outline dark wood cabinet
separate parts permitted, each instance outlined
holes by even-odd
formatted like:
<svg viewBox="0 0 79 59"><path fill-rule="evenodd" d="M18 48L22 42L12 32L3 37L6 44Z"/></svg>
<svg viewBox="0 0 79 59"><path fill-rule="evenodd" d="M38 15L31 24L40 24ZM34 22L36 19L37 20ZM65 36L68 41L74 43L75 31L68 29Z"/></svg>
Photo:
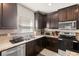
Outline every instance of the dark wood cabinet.
<svg viewBox="0 0 79 59"><path fill-rule="evenodd" d="M56 29L58 29L58 21L59 23L58 16L58 12L54 12L51 17L51 28Z"/></svg>
<svg viewBox="0 0 79 59"><path fill-rule="evenodd" d="M67 19L68 21L72 21L77 20L78 16L78 5L73 5L75 6L70 6L70 7L65 9L67 9Z"/></svg>
<svg viewBox="0 0 79 59"><path fill-rule="evenodd" d="M15 3L1 3L1 8L0 6L1 12L1 16L0 14L1 19L1 23L0 24L1 24L0 28L3 29L13 29L17 28L17 4Z"/></svg>
<svg viewBox="0 0 79 59"><path fill-rule="evenodd" d="M67 20L67 10L65 9L61 9L63 10L58 10L58 14L59 22L62 22Z"/></svg>
<svg viewBox="0 0 79 59"><path fill-rule="evenodd" d="M74 21L75 19L75 22L78 18L78 16L79 8L78 10L79 5L74 5L64 8L58 10L59 16L58 15L59 19L60 22L67 21Z"/></svg>
<svg viewBox="0 0 79 59"><path fill-rule="evenodd" d="M41 12L35 12L34 15L35 15L35 19L34 23L36 23L34 25L36 29L42 29L46 28L46 14L42 14Z"/></svg>
<svg viewBox="0 0 79 59"><path fill-rule="evenodd" d="M39 29L49 28L50 29L58 29L58 22L72 21L77 21L77 28L78 30L79 20L79 5L78 4L74 5L60 9L54 12L48 13L47 14L44 19L44 15L40 14L42 13L36 12L35 14L36 18L35 16L35 27L37 27Z"/></svg>
<svg viewBox="0 0 79 59"><path fill-rule="evenodd" d="M58 13L56 12L52 12L54 13L49 13L47 16L47 24L46 22L47 26L45 27L52 29L58 29Z"/></svg>
<svg viewBox="0 0 79 59"><path fill-rule="evenodd" d="M35 49L36 45L36 41L31 41L27 43L26 44L26 56L32 56L36 55L36 49L35 51L36 47Z"/></svg>
<svg viewBox="0 0 79 59"><path fill-rule="evenodd" d="M45 48L44 40L43 36L42 38L40 38L36 40L31 41L27 43L26 44L26 56L34 56L39 54L41 50Z"/></svg>
<svg viewBox="0 0 79 59"><path fill-rule="evenodd" d="M51 23L51 14L47 14L47 19L46 28L51 28L51 25L50 27Z"/></svg>
<svg viewBox="0 0 79 59"><path fill-rule="evenodd" d="M0 26L1 28L1 24L2 14L2 7L0 2Z"/></svg>
<svg viewBox="0 0 79 59"><path fill-rule="evenodd" d="M43 37L36 40L36 49L37 53L41 53L39 52L42 51L45 47L45 37Z"/></svg>
<svg viewBox="0 0 79 59"><path fill-rule="evenodd" d="M52 51L57 52L58 52L58 39L56 38L46 37L47 39L47 44L46 48Z"/></svg>

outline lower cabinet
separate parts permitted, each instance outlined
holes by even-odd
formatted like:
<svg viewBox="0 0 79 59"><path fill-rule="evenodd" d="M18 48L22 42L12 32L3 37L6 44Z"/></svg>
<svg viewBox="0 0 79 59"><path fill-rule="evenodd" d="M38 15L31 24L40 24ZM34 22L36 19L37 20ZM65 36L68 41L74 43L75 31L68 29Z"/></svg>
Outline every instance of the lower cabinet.
<svg viewBox="0 0 79 59"><path fill-rule="evenodd" d="M57 52L58 50L58 40L54 38L47 37L43 37L29 42L28 42L25 44L15 47L9 49L5 51L1 52L0 53L1 56L26 56L24 55L29 56L36 56L37 55L45 48L49 49L49 50Z"/></svg>
<svg viewBox="0 0 79 59"><path fill-rule="evenodd" d="M35 41L31 41L27 43L26 44L26 56L32 56L36 55L35 47L36 43Z"/></svg>
<svg viewBox="0 0 79 59"><path fill-rule="evenodd" d="M29 42L27 43L26 44L26 56L33 56L37 55L45 48L46 48L52 51L57 52L58 52L58 39L56 38L44 37L40 38Z"/></svg>
<svg viewBox="0 0 79 59"><path fill-rule="evenodd" d="M40 52L41 51L45 48L45 44L44 40L45 42L45 37L43 37L36 40L36 51L38 55Z"/></svg>
<svg viewBox="0 0 79 59"><path fill-rule="evenodd" d="M52 51L57 52L58 52L58 39L57 38L53 38L47 37L46 44L46 48Z"/></svg>
<svg viewBox="0 0 79 59"><path fill-rule="evenodd" d="M44 49L44 40L43 42L44 38L40 38L35 40L34 40L27 43L26 44L26 56L34 56L39 54L42 49Z"/></svg>

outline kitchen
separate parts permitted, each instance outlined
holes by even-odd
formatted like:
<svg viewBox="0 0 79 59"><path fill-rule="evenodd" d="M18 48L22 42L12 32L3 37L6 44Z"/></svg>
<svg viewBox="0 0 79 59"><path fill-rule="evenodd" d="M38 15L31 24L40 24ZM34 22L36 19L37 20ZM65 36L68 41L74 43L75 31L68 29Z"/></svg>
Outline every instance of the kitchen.
<svg viewBox="0 0 79 59"><path fill-rule="evenodd" d="M72 4L67 3L63 4L65 3L37 3L39 4L35 3L0 3L0 56L79 56L79 26L78 27L79 23L79 4L75 4L71 3ZM45 8L49 8L50 9L45 9ZM55 9L53 8L54 6L55 8ZM40 6L41 6L42 6L41 8ZM39 10L39 6L40 8Z"/></svg>

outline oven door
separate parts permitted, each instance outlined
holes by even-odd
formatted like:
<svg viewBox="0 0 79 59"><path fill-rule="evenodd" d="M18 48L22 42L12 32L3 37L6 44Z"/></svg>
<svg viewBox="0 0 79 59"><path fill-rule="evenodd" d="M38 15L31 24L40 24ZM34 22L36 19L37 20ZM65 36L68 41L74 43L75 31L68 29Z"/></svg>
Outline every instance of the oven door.
<svg viewBox="0 0 79 59"><path fill-rule="evenodd" d="M73 46L72 51L77 52L79 53L79 42L77 41L73 41Z"/></svg>
<svg viewBox="0 0 79 59"><path fill-rule="evenodd" d="M59 40L59 49L60 49L64 51L66 51L66 41L64 40Z"/></svg>
<svg viewBox="0 0 79 59"><path fill-rule="evenodd" d="M58 54L60 54L62 56L66 56L66 41L62 39L59 39L59 43Z"/></svg>

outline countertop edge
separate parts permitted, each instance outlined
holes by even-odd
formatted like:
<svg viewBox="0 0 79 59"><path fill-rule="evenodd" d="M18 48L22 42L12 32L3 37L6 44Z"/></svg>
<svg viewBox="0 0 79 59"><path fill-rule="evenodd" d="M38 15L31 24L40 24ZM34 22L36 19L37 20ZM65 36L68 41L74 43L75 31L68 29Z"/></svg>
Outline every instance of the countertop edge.
<svg viewBox="0 0 79 59"><path fill-rule="evenodd" d="M26 43L32 41L43 37L47 37L58 38L58 37L51 36L47 35L42 35L38 36L34 36L36 37L29 40L25 40L21 42L15 44L11 44L11 46L7 46L7 48L4 48L0 49L0 52L7 50L12 48Z"/></svg>

